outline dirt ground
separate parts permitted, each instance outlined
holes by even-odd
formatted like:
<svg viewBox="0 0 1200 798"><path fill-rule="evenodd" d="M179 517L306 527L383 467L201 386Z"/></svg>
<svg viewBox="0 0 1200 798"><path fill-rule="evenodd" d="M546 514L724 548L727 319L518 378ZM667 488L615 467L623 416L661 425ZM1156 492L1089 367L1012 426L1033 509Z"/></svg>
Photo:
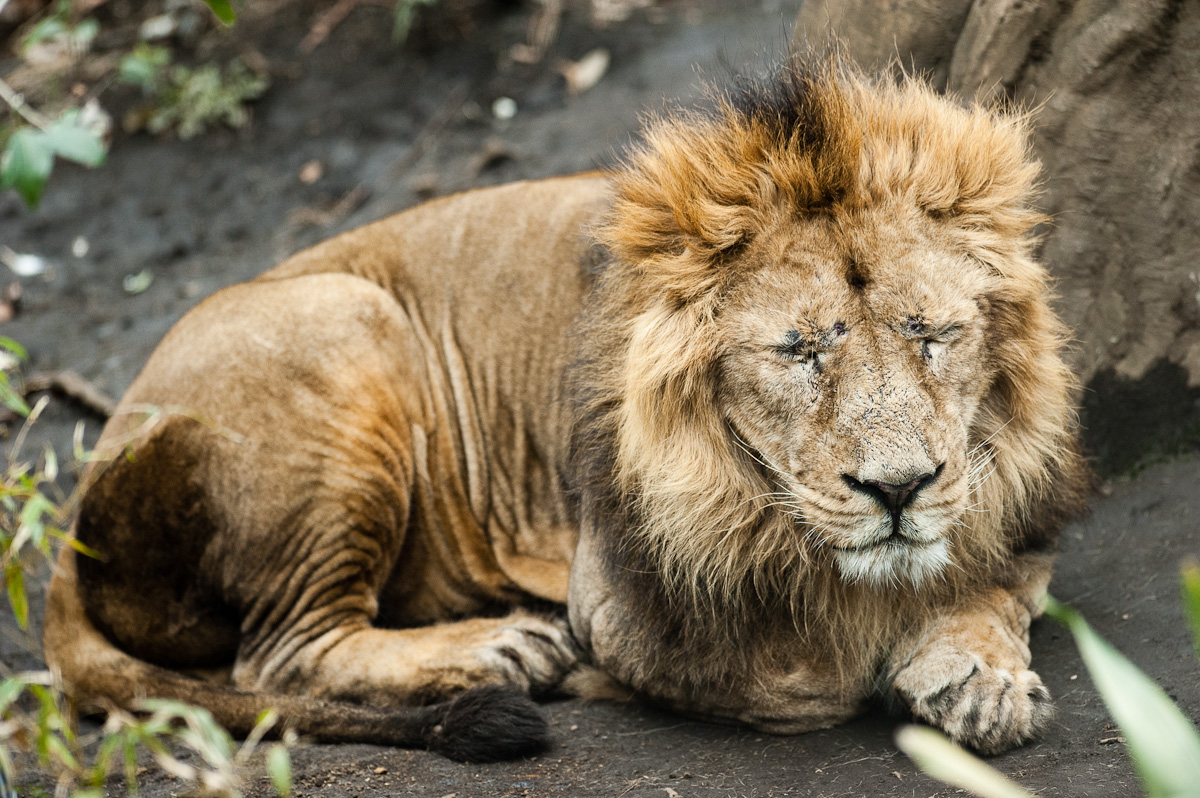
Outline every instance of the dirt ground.
<svg viewBox="0 0 1200 798"><path fill-rule="evenodd" d="M609 164L636 128L639 112L696 96L701 81L765 63L784 50L799 2L681 2L639 10L629 20L598 29L570 2L554 44L537 65L505 64L504 53L524 40L533 4L476 4L468 14L436 14L404 49L389 43L389 11L364 2L308 57L297 49L321 3L293 2L269 18L246 14L223 46L232 53L254 47L270 65L274 81L245 132L220 131L190 142L121 136L103 169L90 171L60 165L37 212L26 211L10 191L0 197L0 244L49 259L53 269L43 277L24 278L21 312L0 331L29 347L32 372L71 369L114 397L127 387L161 336L189 307L218 288L248 278L313 242L435 196L479 185L572 172ZM293 751L298 797L346 798L381 795L466 796L924 796L956 794L920 774L890 741L898 720L875 714L832 730L787 738L695 722L639 706L561 702L546 705L558 740L548 753L525 761L482 766L456 764L429 754L363 745L301 745ZM1110 480L1087 520L1068 529L1053 592L1082 611L1095 627L1163 686L1194 720L1200 717L1200 671L1179 610L1177 569L1184 556L1200 554L1200 460L1182 458ZM1057 719L1044 739L992 762L1043 796L1124 796L1138 794L1130 763L1066 632L1043 620L1033 630L1033 662L1059 703ZM101 421L72 402L54 398L25 445L30 452L49 442L66 464L76 423L85 422L85 442L95 440ZM1121 412L1158 419L1152 433L1170 444L1173 414L1197 411L1196 393L1181 388L1165 406L1153 391L1123 388ZM0 662L7 671L41 667L36 633L21 634L6 607L0 614ZM611 52L612 65L594 89L572 97L556 67L600 47ZM1097 447L1119 458L1139 443L1119 436L1141 426L1109 423ZM151 798L177 794L181 785L149 772L141 788ZM146 292L126 293L122 279L146 269L155 277ZM515 99L517 113L508 123L495 120L491 108L499 96ZM324 174L311 185L300 180L303 164L316 160ZM1104 408L1111 396L1101 385L1087 396L1088 407ZM266 782L252 782L250 796L270 795ZM71 252L80 236L88 243L86 255ZM34 586L35 616L40 608L40 586Z"/></svg>

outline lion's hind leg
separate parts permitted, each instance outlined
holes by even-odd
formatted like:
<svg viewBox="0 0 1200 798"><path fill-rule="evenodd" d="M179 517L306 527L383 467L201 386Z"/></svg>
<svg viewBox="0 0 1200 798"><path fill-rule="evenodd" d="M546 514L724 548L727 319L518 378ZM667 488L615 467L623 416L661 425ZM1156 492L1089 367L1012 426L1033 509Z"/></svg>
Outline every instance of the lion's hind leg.
<svg viewBox="0 0 1200 798"><path fill-rule="evenodd" d="M82 503L81 540L104 554L106 561L79 562L79 611L54 628L61 662L72 658L74 631L93 618L110 648L152 669L131 683L116 674L95 690L121 703L148 696L194 698L240 728L253 707L277 706L300 731L323 737L431 747L453 756L478 759L517 755L545 741L545 722L527 694L553 686L576 657L564 627L527 614L402 629L375 628L384 586L404 578L418 594L441 590L454 611L435 616L446 619L521 600L517 590L479 583L479 575L461 562L463 547L487 554L486 541L475 542L467 523L446 532L413 497L431 483L426 463L453 461L454 454L422 431L448 426L436 413L424 341L416 324L389 293L366 281L338 274L248 283L222 292L189 313L164 340L124 400L101 442L113 449L114 460L97 474ZM232 683L213 693L184 689L180 670L232 664ZM161 412L148 431L134 423L149 406ZM77 679L91 679L88 662L78 658Z"/></svg>
<svg viewBox="0 0 1200 798"><path fill-rule="evenodd" d="M122 650L93 624L80 597L75 569L76 554L68 549L63 551L48 596L45 623L45 649L48 663L84 711L120 706L133 711L142 708L141 700L152 697L173 699L207 708L221 725L238 736L248 734L266 709L274 709L280 716L283 726L325 742L362 742L428 749L460 761L481 762L514 758L544 749L550 734L542 713L524 693L501 687L478 687L440 704L416 707L378 707L269 692L241 690L227 684L195 678L146 662Z"/></svg>
<svg viewBox="0 0 1200 798"><path fill-rule="evenodd" d="M347 701L375 706L423 705L446 700L462 692L481 686L503 687L537 695L554 689L577 662L577 652L565 625L518 610L502 618L476 618L408 629L344 628L310 643L294 657L282 685L270 674L261 674L255 684L270 688L277 685L326 700ZM243 665L235 675L240 684L248 681L249 672Z"/></svg>
<svg viewBox="0 0 1200 798"><path fill-rule="evenodd" d="M429 335L389 294L358 280L325 275L245 286L248 293L274 295L269 303L280 314L267 330L260 325L242 338L241 359L260 358L270 370L289 375L288 387L262 386L272 406L269 434L260 434L258 446L220 444L228 456L225 472L236 477L236 500L226 504L227 529L221 579L233 594L243 621L233 680L240 688L376 707L409 707L448 701L474 688L511 688L523 693L551 690L575 661L576 654L566 626L521 612L501 618L457 618L520 602L522 596L497 569L484 533L455 487L453 436L444 431L456 422L442 409ZM423 608L440 608L420 618L395 605L397 583L400 595L438 596ZM518 698L490 689L477 698L461 698L464 713L486 700L516 706ZM313 308L314 281L323 281L325 297L335 288L348 296ZM314 330L272 346L278 329ZM409 628L378 628L381 599L388 622ZM311 324L310 313L323 313L324 325ZM230 427L247 429L251 424L230 418ZM528 713L513 712L518 727Z"/></svg>

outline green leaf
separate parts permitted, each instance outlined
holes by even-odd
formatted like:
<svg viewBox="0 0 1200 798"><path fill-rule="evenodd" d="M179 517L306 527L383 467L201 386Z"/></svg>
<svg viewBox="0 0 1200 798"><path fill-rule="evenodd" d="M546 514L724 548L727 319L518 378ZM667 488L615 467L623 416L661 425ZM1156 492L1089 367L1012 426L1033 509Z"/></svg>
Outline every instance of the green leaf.
<svg viewBox="0 0 1200 798"><path fill-rule="evenodd" d="M46 740L47 746L47 750L56 760L64 765L71 770L78 770L78 763L74 755L63 740L56 735L51 735Z"/></svg>
<svg viewBox="0 0 1200 798"><path fill-rule="evenodd" d="M31 413L31 409L25 401L16 391L12 389L8 375L4 372L0 372L0 402L14 412L24 417L28 417Z"/></svg>
<svg viewBox="0 0 1200 798"><path fill-rule="evenodd" d="M68 29L63 19L57 15L51 15L38 22L22 39L19 46L23 52L35 44L64 36L68 33Z"/></svg>
<svg viewBox="0 0 1200 798"><path fill-rule="evenodd" d="M137 740L131 736L126 736L124 740L123 752L124 756L124 772L126 783L126 789L129 795L134 796L138 796L137 765Z"/></svg>
<svg viewBox="0 0 1200 798"><path fill-rule="evenodd" d="M1072 632L1082 657L1107 707L1126 738L1128 749L1149 798L1180 798L1184 796L1200 796L1200 735L1163 690L1101 637L1094 632L1078 612L1048 597L1046 612Z"/></svg>
<svg viewBox="0 0 1200 798"><path fill-rule="evenodd" d="M146 93L156 93L163 79L163 72L171 60L171 53L168 48L144 43L137 44L132 51L122 58L118 67L118 74L121 81L138 86Z"/></svg>
<svg viewBox="0 0 1200 798"><path fill-rule="evenodd" d="M136 274L126 275L123 280L123 287L126 292L132 295L136 295L142 293L148 289L152 283L154 278L153 272L149 268L145 268Z"/></svg>
<svg viewBox="0 0 1200 798"><path fill-rule="evenodd" d="M20 524L29 530L30 538L35 545L40 545L45 535L45 525L42 516L53 516L56 510L55 506L42 493L34 493L26 502L19 515Z"/></svg>
<svg viewBox="0 0 1200 798"><path fill-rule="evenodd" d="M0 685L0 717L7 711L9 707L26 688L26 682L19 678L7 678Z"/></svg>
<svg viewBox="0 0 1200 798"><path fill-rule="evenodd" d="M1030 793L984 762L953 743L940 733L931 728L919 726L903 726L896 734L896 745L918 765L925 773L946 783L968 791L982 798L1034 798Z"/></svg>
<svg viewBox="0 0 1200 798"><path fill-rule="evenodd" d="M93 762L92 768L87 778L90 784L97 787L101 786L110 774L112 768L114 756L122 744L122 737L117 734L109 734L103 738Z"/></svg>
<svg viewBox="0 0 1200 798"><path fill-rule="evenodd" d="M233 23L236 19L236 15L229 1L230 0L205 0L205 2L217 17L224 23L228 25Z"/></svg>
<svg viewBox="0 0 1200 798"><path fill-rule="evenodd" d="M15 188L29 207L34 208L39 204L45 185L52 171L54 150L43 131L27 127L18 130L10 137L0 160L0 188Z"/></svg>
<svg viewBox="0 0 1200 798"><path fill-rule="evenodd" d="M94 19L89 18L82 21L73 28L69 34L72 43L75 47L77 51L88 49L91 43L96 37L100 30L99 23Z"/></svg>
<svg viewBox="0 0 1200 798"><path fill-rule="evenodd" d="M1193 560L1188 560L1182 567L1181 576L1184 612L1193 636L1194 643L1198 656L1200 656L1200 564Z"/></svg>
<svg viewBox="0 0 1200 798"><path fill-rule="evenodd" d="M71 534L58 529L53 529L47 528L47 532L54 537L77 552L92 559L102 560L104 559L99 552L84 544Z"/></svg>
<svg viewBox="0 0 1200 798"><path fill-rule="evenodd" d="M419 5L431 6L436 4L437 0L397 0L393 14L393 43L398 44L403 44L416 20Z"/></svg>
<svg viewBox="0 0 1200 798"><path fill-rule="evenodd" d="M277 794L283 798L288 798L292 789L292 771L289 753L284 745L278 744L270 748L266 757L266 767L271 782Z"/></svg>
<svg viewBox="0 0 1200 798"><path fill-rule="evenodd" d="M28 601L24 584L23 572L19 560L14 558L5 569L5 578L8 597L15 617L21 630L26 628L28 619Z"/></svg>
<svg viewBox="0 0 1200 798"><path fill-rule="evenodd" d="M20 343L13 339L5 336L0 336L0 348L10 352L22 361L28 361L28 355L27 351Z"/></svg>
<svg viewBox="0 0 1200 798"><path fill-rule="evenodd" d="M78 124L78 111L74 110L66 112L43 132L54 153L65 159L76 162L88 167L97 167L104 162L106 151L102 138L92 131Z"/></svg>

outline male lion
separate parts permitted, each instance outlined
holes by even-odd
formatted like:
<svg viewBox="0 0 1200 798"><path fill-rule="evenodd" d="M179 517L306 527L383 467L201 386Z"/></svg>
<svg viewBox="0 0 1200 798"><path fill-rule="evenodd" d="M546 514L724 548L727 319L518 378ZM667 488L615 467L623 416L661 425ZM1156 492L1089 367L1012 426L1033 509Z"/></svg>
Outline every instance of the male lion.
<svg viewBox="0 0 1200 798"><path fill-rule="evenodd" d="M1031 259L1033 165L1022 117L953 104L914 79L878 83L840 66L784 69L777 79L719 95L713 110L659 117L616 171L482 189L428 203L302 252L254 281L223 290L189 313L163 340L103 433L99 449L124 453L89 474L76 534L100 559L64 552L50 592L45 636L46 658L80 699L133 706L146 695L200 702L237 732L272 705L298 730L323 738L427 747L473 761L517 755L542 744L547 728L525 692L546 693L589 662L641 695L684 712L788 734L840 722L882 696L984 753L1000 751L1034 736L1050 715L1049 695L1029 667L1028 628L1048 581L1057 531L1079 508L1090 478L1078 454L1061 325L1047 304L1046 272ZM555 613L569 605L570 633Z"/></svg>

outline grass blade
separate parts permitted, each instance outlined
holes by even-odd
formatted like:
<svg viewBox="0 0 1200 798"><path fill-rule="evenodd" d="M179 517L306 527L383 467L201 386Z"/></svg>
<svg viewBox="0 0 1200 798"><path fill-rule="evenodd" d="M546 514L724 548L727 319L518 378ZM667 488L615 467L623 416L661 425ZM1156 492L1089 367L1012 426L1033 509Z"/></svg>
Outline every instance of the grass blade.
<svg viewBox="0 0 1200 798"><path fill-rule="evenodd" d="M916 763L925 773L948 784L968 791L981 798L1034 798L1033 795L973 755L953 743L940 733L928 727L916 726L904 726L896 733L897 746Z"/></svg>
<svg viewBox="0 0 1200 798"><path fill-rule="evenodd" d="M290 756L285 746L280 743L271 747L268 751L266 759L266 767L271 782L277 794L282 798L289 798L292 788L292 773Z"/></svg>
<svg viewBox="0 0 1200 798"><path fill-rule="evenodd" d="M24 584L24 577L19 556L11 561L5 569L6 588L10 604L19 627L25 629L28 623L28 602Z"/></svg>
<svg viewBox="0 0 1200 798"><path fill-rule="evenodd" d="M1149 798L1176 798L1200 796L1200 734L1162 689L1094 631L1077 611L1048 597L1046 613L1072 631L1083 659L1107 707L1126 738L1129 752Z"/></svg>
<svg viewBox="0 0 1200 798"><path fill-rule="evenodd" d="M1198 656L1200 656L1200 563L1194 560L1187 560L1182 567L1181 574L1184 613L1191 631L1195 648Z"/></svg>
<svg viewBox="0 0 1200 798"><path fill-rule="evenodd" d="M204 0L206 4L210 8L220 21L227 25L233 24L236 18L235 12L228 0Z"/></svg>

